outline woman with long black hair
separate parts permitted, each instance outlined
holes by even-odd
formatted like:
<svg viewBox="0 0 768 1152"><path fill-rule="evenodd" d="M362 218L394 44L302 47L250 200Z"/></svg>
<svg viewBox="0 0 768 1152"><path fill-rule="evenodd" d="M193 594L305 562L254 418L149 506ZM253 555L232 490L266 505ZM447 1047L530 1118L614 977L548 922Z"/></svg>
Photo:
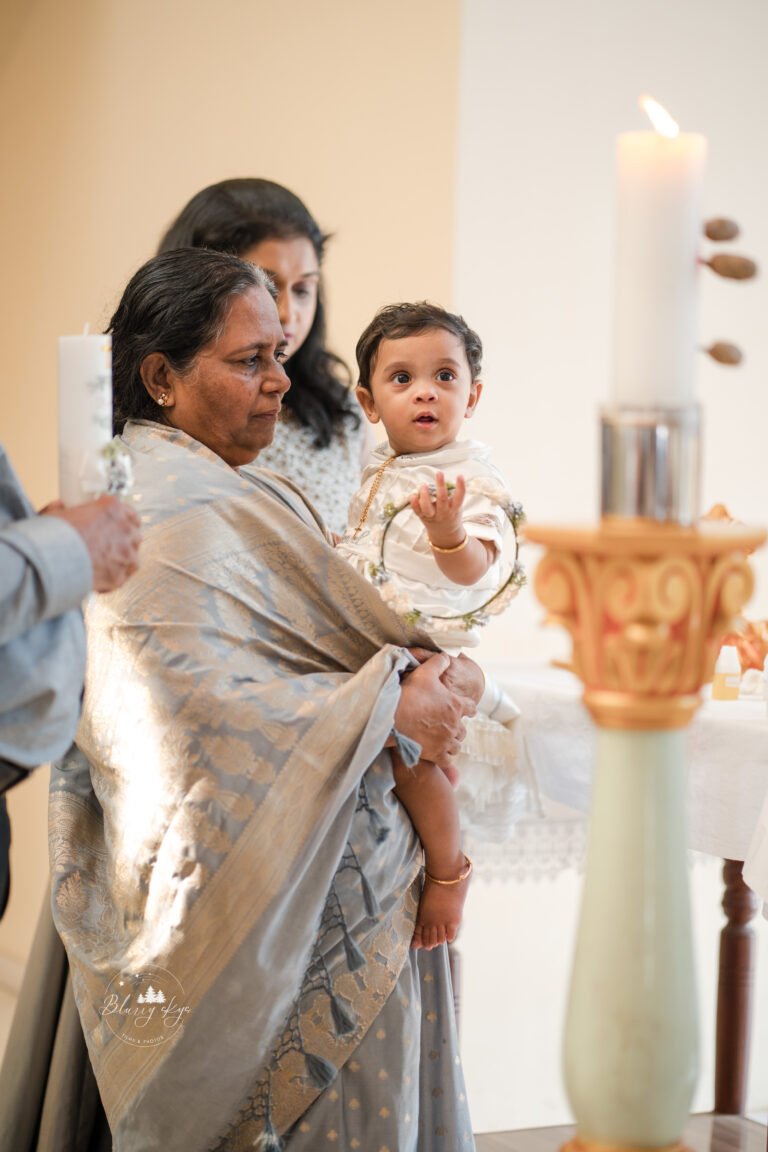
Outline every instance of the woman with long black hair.
<svg viewBox="0 0 768 1152"><path fill-rule="evenodd" d="M260 453L255 466L270 469L291 480L313 504L333 531L343 533L350 499L357 486L372 443L368 424L362 420L350 388L350 374L344 362L326 347L326 322L321 269L327 237L299 197L281 185L261 178L235 178L206 187L191 199L161 239L158 253L185 247L205 248L232 253L267 270L277 289L278 312L286 340L286 370L291 383L273 444Z"/></svg>

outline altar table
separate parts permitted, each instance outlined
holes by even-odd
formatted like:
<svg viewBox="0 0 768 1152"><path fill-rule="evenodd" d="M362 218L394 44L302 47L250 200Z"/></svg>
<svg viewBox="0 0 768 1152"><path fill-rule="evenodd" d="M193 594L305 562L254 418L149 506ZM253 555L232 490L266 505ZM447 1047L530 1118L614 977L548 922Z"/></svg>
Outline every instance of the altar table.
<svg viewBox="0 0 768 1152"><path fill-rule="evenodd" d="M742 1112L745 1107L754 940L750 922L759 908L757 896L744 884L741 867L763 897L768 891L768 814L760 822L764 804L768 813L768 716L763 697L744 697L732 702L705 700L688 731L689 848L723 858L725 891L723 905L727 921L721 936L716 1049L715 1112L730 1114ZM581 700L582 686L573 674L553 667L486 663L487 671L501 683L520 707L523 743L531 775L537 785L543 816L523 819L507 844L472 843L479 875L545 873L582 862L590 797L595 727Z"/></svg>

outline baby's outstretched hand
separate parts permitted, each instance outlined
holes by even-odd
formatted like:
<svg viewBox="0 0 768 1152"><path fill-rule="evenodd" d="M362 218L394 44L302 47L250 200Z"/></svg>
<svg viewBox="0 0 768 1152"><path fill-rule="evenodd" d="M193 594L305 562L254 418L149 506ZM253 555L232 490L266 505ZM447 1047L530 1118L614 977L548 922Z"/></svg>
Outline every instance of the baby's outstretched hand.
<svg viewBox="0 0 768 1152"><path fill-rule="evenodd" d="M465 482L461 475L457 476L455 484L449 491L443 472L436 472L435 489L424 484L411 499L411 507L428 530L430 538L438 542L435 536L448 538L459 533L462 527L462 510L465 493Z"/></svg>

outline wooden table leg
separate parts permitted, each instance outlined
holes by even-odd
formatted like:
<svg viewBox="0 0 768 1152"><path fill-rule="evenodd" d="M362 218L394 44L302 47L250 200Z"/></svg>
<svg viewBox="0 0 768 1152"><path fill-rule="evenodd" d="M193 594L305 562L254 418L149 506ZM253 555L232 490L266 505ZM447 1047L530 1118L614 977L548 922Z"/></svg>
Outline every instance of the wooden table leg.
<svg viewBox="0 0 768 1152"><path fill-rule="evenodd" d="M741 1114L745 1111L751 1028L751 1005L754 970L754 932L751 923L758 909L758 898L746 885L742 878L743 861L723 860L724 895L722 905L727 921L721 933L720 946L716 1036L715 1081L715 1112L721 1114Z"/></svg>

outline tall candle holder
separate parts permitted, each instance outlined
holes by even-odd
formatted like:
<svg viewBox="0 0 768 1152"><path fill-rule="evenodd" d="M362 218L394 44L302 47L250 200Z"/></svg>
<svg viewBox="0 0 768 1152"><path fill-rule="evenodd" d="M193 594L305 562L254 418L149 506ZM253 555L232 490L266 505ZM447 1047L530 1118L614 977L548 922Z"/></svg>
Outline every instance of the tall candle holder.
<svg viewBox="0 0 768 1152"><path fill-rule="evenodd" d="M691 406L678 410L617 408L603 414L602 521L594 528L529 526L526 536L546 549L535 576L534 590L550 616L572 634L574 670L584 684L584 701L598 728L587 861L565 1033L564 1064L566 1085L578 1127L571 1151L602 1146L657 1149L678 1147L696 1084L698 1044L686 850L684 729L700 704L700 688L711 676L721 637L751 595L753 580L746 556L766 538L763 531L728 525L696 525L700 438L698 408Z"/></svg>
<svg viewBox="0 0 768 1152"><path fill-rule="evenodd" d="M721 638L752 594L753 580L746 556L765 539L765 532L731 524L699 524L701 419L694 400L697 264L706 263L719 275L744 280L756 272L753 262L733 254L699 260L700 202L706 142L702 136L684 135L655 102L644 101L657 130L620 136L617 152L618 196L615 405L602 412L601 521L593 528L528 526L526 536L545 548L533 586L548 615L572 634L574 670L584 684L584 701L598 728L586 867L564 1039L564 1075L577 1127L567 1152L678 1149L696 1085L698 1066L698 1035L687 862L685 730L699 705L701 685L710 680ZM732 220L708 221L703 233L716 243L739 234ZM706 351L721 364L738 364L739 349L717 342Z"/></svg>

